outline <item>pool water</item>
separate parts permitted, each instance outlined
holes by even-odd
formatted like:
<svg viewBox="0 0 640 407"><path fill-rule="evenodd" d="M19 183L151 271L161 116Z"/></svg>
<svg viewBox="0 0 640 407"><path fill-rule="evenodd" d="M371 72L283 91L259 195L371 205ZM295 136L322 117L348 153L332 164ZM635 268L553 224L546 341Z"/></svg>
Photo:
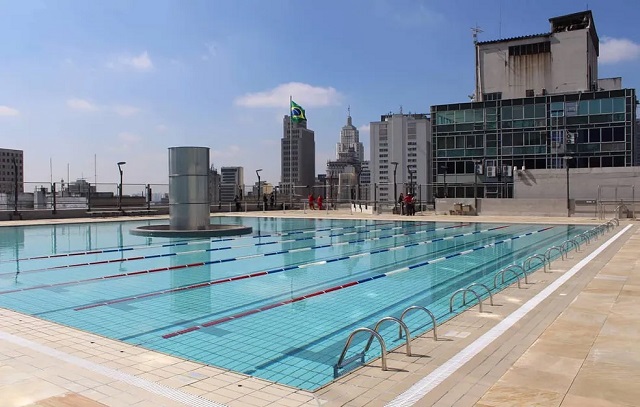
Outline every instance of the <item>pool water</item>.
<svg viewBox="0 0 640 407"><path fill-rule="evenodd" d="M358 327L372 327L384 316L398 316L411 305L428 307L441 322L464 310L459 300L453 314L449 312L449 297L454 291L477 281L492 287L495 273L509 264L521 264L525 258L584 232L589 227L569 226L436 222L399 222L268 218L227 218L212 218L212 223L234 223L253 226L254 234L236 238L190 239L149 238L128 234L136 226L159 224L167 221L112 222L0 228L0 306L153 350L307 390L316 389L334 380L334 367L350 333ZM416 312L405 318L413 337L432 328L428 315ZM390 323L380 331L389 349L400 345L397 327ZM365 334L357 335L346 357L359 353L369 337ZM366 352L366 361L380 356L378 345ZM353 366L338 371L341 375ZM497 290L514 281L510 279Z"/></svg>

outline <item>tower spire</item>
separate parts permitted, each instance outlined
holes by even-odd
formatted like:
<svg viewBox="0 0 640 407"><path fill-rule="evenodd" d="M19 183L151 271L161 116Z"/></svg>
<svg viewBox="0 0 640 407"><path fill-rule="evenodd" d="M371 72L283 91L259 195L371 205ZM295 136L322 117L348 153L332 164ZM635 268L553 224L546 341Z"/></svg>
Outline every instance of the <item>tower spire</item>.
<svg viewBox="0 0 640 407"><path fill-rule="evenodd" d="M350 113L350 105L348 105L348 112L347 123L348 125L352 125L352 119Z"/></svg>

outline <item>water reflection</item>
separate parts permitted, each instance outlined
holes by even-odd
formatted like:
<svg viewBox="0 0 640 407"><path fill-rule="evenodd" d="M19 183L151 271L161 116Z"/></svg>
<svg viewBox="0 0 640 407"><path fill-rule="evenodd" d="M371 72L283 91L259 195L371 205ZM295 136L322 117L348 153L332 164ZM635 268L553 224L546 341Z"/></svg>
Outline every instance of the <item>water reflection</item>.
<svg viewBox="0 0 640 407"><path fill-rule="evenodd" d="M176 292L170 295L171 307L172 311L186 315L190 315L196 310L201 311L206 313L211 311L211 295L212 291L211 286ZM212 281L211 272L214 265L208 264L208 265L186 268L180 268L170 271L170 278L171 288L177 288L205 281ZM212 252L196 253L170 256L170 263L171 267L181 266L187 264L206 262L211 260ZM171 253L178 254L194 250L192 245L175 245L177 243L184 242L184 239L171 239L170 243L174 245L170 247ZM218 267L225 267L224 263L215 265Z"/></svg>

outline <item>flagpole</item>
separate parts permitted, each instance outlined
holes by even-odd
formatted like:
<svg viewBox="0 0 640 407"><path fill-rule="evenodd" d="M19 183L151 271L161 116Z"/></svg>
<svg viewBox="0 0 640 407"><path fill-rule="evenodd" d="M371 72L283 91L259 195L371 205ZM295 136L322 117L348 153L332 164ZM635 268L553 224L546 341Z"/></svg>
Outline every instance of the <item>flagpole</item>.
<svg viewBox="0 0 640 407"><path fill-rule="evenodd" d="M289 186L290 204L292 204L293 193L292 166L292 143L293 139L292 130L292 108L291 110L292 102L292 97L290 94L289 113Z"/></svg>

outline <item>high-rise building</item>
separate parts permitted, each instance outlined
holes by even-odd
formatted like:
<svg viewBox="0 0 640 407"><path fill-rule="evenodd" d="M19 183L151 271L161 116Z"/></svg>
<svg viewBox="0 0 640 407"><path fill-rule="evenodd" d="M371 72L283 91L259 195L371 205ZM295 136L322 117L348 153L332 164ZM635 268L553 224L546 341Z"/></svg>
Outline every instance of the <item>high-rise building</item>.
<svg viewBox="0 0 640 407"><path fill-rule="evenodd" d="M394 203L400 193L413 192L417 199L424 202L432 200L431 184L431 120L427 114L390 114L381 116L380 122L370 122L370 138L371 158L370 162L371 180L377 188L377 201Z"/></svg>
<svg viewBox="0 0 640 407"><path fill-rule="evenodd" d="M244 174L243 167L221 167L220 172L220 202L227 203L233 202L236 196L241 200L243 199L244 191L243 192L244 180Z"/></svg>
<svg viewBox="0 0 640 407"><path fill-rule="evenodd" d="M346 125L342 127L340 137L340 142L337 143L336 148L336 160L348 160L354 157L357 162L364 161L364 148L363 143L360 142L359 137L359 131L352 123L352 118L350 115L350 107L348 111L347 121Z"/></svg>
<svg viewBox="0 0 640 407"><path fill-rule="evenodd" d="M314 132L307 128L307 121L291 122L289 116L285 115L283 119L283 137L281 141L281 182L280 191L283 196L287 196L291 194L306 195L309 187L313 187L315 182L315 143Z"/></svg>
<svg viewBox="0 0 640 407"><path fill-rule="evenodd" d="M433 141L433 170L437 196L453 198L472 198L477 191L478 197L499 198L513 197L513 178L529 169L621 167L634 165L636 144L634 125L636 120L636 90L622 88L622 78L597 79L598 38L590 11L550 19L552 32L521 37L476 43L476 102L431 106Z"/></svg>
<svg viewBox="0 0 640 407"><path fill-rule="evenodd" d="M221 195L221 176L217 169L212 165L210 166L208 178L209 200L210 205L217 205L222 202Z"/></svg>
<svg viewBox="0 0 640 407"><path fill-rule="evenodd" d="M24 181L23 177L24 171L23 154L23 150L4 149L0 149L0 193L13 194L15 191L16 182L19 194L20 193L24 192Z"/></svg>
<svg viewBox="0 0 640 407"><path fill-rule="evenodd" d="M599 41L591 10L550 18L550 32L482 42L476 42L476 101L484 101L542 96L549 94L596 91L600 89L598 85L598 65Z"/></svg>

